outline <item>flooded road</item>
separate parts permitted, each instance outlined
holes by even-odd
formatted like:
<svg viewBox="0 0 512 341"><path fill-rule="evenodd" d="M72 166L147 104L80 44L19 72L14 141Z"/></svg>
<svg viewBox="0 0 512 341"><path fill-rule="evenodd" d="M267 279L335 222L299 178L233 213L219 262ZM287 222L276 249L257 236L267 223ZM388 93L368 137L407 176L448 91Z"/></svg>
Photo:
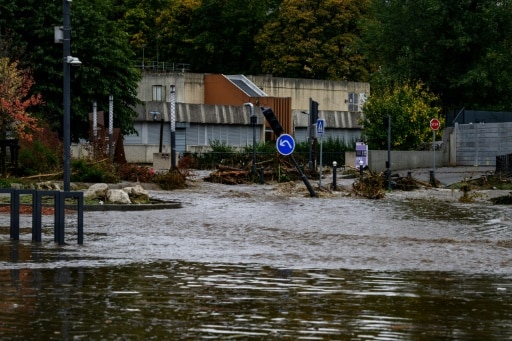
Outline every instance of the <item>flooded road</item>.
<svg viewBox="0 0 512 341"><path fill-rule="evenodd" d="M392 193L382 200L373 201L346 197L310 198L305 195L276 191L275 186L229 186L204 184L181 191L152 191L153 197L182 201L182 209L127 212L85 212L85 245L77 246L73 218L69 218L65 247L53 244L53 227L43 228L43 243L32 245L29 229L23 229L20 242L9 241L9 228L0 229L0 339L63 339L154 340L165 339L348 340L473 339L507 340L512 338L512 208L505 206L493 206L488 203L461 204L454 200L433 200L427 196L412 196ZM0 226L8 226L8 217L0 216Z"/></svg>

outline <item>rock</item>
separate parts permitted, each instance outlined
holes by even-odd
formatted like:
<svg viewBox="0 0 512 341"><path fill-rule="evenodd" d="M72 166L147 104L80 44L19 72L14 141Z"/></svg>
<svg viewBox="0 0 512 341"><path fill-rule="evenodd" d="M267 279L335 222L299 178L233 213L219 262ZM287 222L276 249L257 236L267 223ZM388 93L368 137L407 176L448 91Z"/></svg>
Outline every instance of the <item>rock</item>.
<svg viewBox="0 0 512 341"><path fill-rule="evenodd" d="M108 185L105 183L99 183L91 185L84 194L84 199L105 199L107 195L107 193L109 189Z"/></svg>
<svg viewBox="0 0 512 341"><path fill-rule="evenodd" d="M131 204L131 202L128 193L123 190L117 189L109 189L106 196L108 203L113 204Z"/></svg>
<svg viewBox="0 0 512 341"><path fill-rule="evenodd" d="M109 204L130 204L135 203L139 204L144 203L148 203L150 199L149 194L140 184L134 186L126 187L122 189L111 189L108 184L104 183L92 184L85 192L84 195L84 199L89 200L93 199L97 199L105 202Z"/></svg>
<svg viewBox="0 0 512 341"><path fill-rule="evenodd" d="M60 191L60 186L57 184L50 181L45 181L47 182L41 182L36 184L36 189L39 190L55 190Z"/></svg>
<svg viewBox="0 0 512 341"><path fill-rule="evenodd" d="M135 185L137 186L131 187L125 187L123 190L128 194L131 201L133 203L139 204L144 203L148 203L149 201L149 193L139 184Z"/></svg>
<svg viewBox="0 0 512 341"><path fill-rule="evenodd" d="M16 189L18 190L23 188L22 184L18 183L11 183L11 187L12 189Z"/></svg>

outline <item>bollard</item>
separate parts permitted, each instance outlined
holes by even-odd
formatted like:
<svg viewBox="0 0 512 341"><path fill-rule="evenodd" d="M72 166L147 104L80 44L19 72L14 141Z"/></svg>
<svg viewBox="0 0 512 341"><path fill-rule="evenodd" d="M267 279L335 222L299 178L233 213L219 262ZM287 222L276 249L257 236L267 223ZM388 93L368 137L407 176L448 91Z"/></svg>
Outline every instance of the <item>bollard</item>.
<svg viewBox="0 0 512 341"><path fill-rule="evenodd" d="M333 171L332 169L333 175L333 181L332 186L334 191L338 190L337 189L337 185L336 181L337 176L336 171L337 173L337 163L338 162L334 161L332 163Z"/></svg>
<svg viewBox="0 0 512 341"><path fill-rule="evenodd" d="M430 171L430 182L433 187L437 187L434 174L434 171Z"/></svg>

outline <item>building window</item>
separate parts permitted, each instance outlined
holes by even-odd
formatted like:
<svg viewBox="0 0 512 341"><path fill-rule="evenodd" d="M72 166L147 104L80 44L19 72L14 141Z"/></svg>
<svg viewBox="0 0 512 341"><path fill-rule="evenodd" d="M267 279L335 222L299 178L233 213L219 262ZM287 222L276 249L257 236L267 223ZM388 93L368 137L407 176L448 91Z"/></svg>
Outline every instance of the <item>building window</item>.
<svg viewBox="0 0 512 341"><path fill-rule="evenodd" d="M366 94L364 93L349 93L348 106L348 111L362 111L364 103L366 102Z"/></svg>
<svg viewBox="0 0 512 341"><path fill-rule="evenodd" d="M164 88L164 86L160 85L153 85L152 98L153 101L158 101L160 102L165 100L164 93L165 93Z"/></svg>

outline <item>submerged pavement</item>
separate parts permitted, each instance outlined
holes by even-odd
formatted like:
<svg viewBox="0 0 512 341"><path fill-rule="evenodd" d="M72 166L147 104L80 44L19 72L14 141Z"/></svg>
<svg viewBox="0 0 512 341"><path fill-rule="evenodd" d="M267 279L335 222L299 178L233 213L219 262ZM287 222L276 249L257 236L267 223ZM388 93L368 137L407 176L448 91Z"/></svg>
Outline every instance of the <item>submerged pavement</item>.
<svg viewBox="0 0 512 341"><path fill-rule="evenodd" d="M464 181L481 178L483 176L493 175L496 168L493 166L459 166L457 167L440 167L435 169L431 168L422 168L393 171L392 175L397 173L401 176L406 176L410 172L412 177L417 180L425 182L429 182L431 173L433 170L436 180L440 182L442 186L449 187L447 186Z"/></svg>

